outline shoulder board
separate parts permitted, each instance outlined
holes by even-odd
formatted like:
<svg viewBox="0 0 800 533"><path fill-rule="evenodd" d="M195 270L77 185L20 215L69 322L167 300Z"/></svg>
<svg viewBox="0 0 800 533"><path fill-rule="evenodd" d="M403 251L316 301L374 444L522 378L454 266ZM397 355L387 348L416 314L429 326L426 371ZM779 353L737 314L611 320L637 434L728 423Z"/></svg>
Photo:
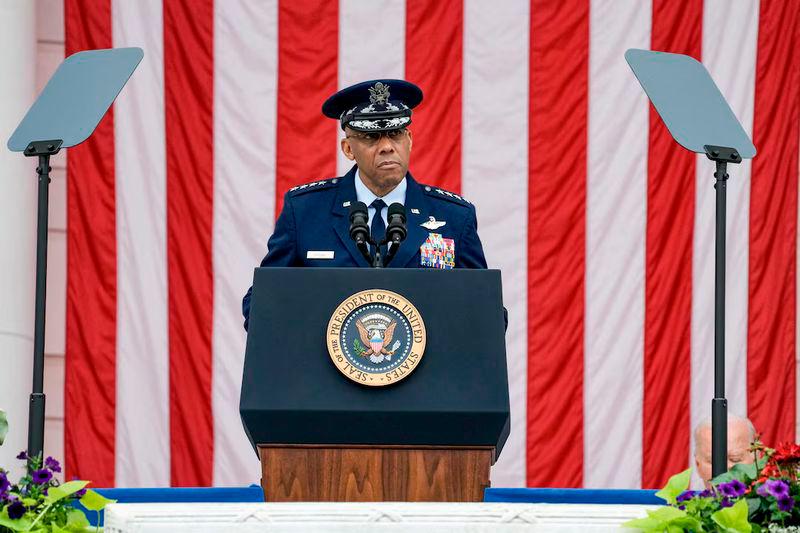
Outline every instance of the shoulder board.
<svg viewBox="0 0 800 533"><path fill-rule="evenodd" d="M459 195L433 186L423 185L423 189L425 193L432 197L451 201L457 204L464 205L473 205L467 200Z"/></svg>
<svg viewBox="0 0 800 533"><path fill-rule="evenodd" d="M331 178L333 179L322 180L303 184L290 188L288 192L293 196L296 196L306 192L322 190L330 187L338 182L338 178Z"/></svg>

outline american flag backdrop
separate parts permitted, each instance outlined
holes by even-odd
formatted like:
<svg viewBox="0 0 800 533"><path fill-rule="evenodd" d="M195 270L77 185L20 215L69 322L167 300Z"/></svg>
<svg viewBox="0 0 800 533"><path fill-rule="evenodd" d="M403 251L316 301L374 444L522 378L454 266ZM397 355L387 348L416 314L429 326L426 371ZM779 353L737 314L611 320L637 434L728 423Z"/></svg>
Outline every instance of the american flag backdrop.
<svg viewBox="0 0 800 533"><path fill-rule="evenodd" d="M691 463L690 429L710 413L713 380L714 163L678 148L656 116L622 56L628 47L686 53L704 62L759 151L754 161L729 166L727 248L727 394L731 411L749 415L768 444L795 438L797 423L797 242L800 115L800 0L95 0L65 0L67 54L89 48L142 46L146 57L91 140L69 151L65 474L93 480L96 486L206 486L258 482L259 465L241 427L238 404L245 340L239 303L264 252L285 192L294 185L342 174L349 166L338 152L339 124L320 115L321 102L338 89L373 77L405 78L422 86L426 99L414 113L411 170L419 181L462 194L475 204L489 267L501 269L509 318L507 344L512 420L511 436L492 472L493 486L656 487Z"/></svg>

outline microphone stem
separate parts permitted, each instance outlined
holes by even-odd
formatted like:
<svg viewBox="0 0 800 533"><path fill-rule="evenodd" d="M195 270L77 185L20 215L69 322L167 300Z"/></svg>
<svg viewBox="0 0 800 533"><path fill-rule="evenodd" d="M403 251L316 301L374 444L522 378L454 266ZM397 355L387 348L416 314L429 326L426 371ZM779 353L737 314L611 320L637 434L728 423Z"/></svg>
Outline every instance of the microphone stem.
<svg viewBox="0 0 800 533"><path fill-rule="evenodd" d="M386 257L384 261L384 266L388 266L396 254L399 247L401 241L394 239L388 243L392 245L387 247L387 253Z"/></svg>
<svg viewBox="0 0 800 533"><path fill-rule="evenodd" d="M373 259L369 252L369 250L366 242L362 241L360 242L356 242L357 247L367 262L370 266L373 262Z"/></svg>

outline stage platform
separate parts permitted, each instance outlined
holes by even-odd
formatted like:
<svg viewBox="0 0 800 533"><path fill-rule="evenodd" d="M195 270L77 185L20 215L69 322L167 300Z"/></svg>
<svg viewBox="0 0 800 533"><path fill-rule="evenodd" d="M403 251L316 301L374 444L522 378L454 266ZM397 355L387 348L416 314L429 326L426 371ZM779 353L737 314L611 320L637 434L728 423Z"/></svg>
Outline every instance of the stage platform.
<svg viewBox="0 0 800 533"><path fill-rule="evenodd" d="M491 488L486 490L483 504L398 503L340 504L307 503L291 504L263 503L264 495L260 485L245 487L181 488L136 488L96 489L104 495L119 502L110 507L106 531L168 531L167 524L183 527L169 531L210 531L221 526L214 520L230 520L231 531L267 531L258 524L281 524L279 528L268 531L308 531L309 524L303 520L313 518L315 530L320 530L327 515L331 518L324 531L343 531L361 524L373 528L379 526L381 531L394 531L392 524L403 524L404 528L424 526L427 533L467 528L468 531L505 531L498 526L509 527L508 531L617 531L619 524L629 519L644 515L644 510L664 503L650 490L521 488ZM86 512L93 525L97 522L97 513Z"/></svg>
<svg viewBox="0 0 800 533"><path fill-rule="evenodd" d="M550 533L606 533L624 531L620 526L624 521L645 516L645 511L655 506L602 504L455 503L192 503L112 504L107 508L105 533L216 533L222 531L237 533L295 533L304 532L345 533L369 532L392 533L517 533L521 532Z"/></svg>

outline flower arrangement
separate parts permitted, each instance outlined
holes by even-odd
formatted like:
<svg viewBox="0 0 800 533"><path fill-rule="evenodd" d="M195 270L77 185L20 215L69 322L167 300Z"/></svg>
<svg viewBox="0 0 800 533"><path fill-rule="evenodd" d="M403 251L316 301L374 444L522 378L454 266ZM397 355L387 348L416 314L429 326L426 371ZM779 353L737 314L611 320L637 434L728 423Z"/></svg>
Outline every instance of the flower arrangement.
<svg viewBox="0 0 800 533"><path fill-rule="evenodd" d="M691 469L671 477L666 486L656 494L667 502L667 506L648 512L648 517L625 522L624 527L637 528L646 532L702 532L721 531L735 533L800 533L800 483L797 478L800 471L800 447L796 444L784 444L772 450L757 442L750 447L755 459L753 464L737 464L729 471L713 479L709 490L697 491L688 490Z"/></svg>
<svg viewBox="0 0 800 533"><path fill-rule="evenodd" d="M88 510L98 512L111 502L98 493L86 488L88 481L71 481L61 484L54 478L54 474L62 471L58 461L49 456L42 462L41 457L30 457L23 451L16 458L26 462L28 472L14 485L9 480L7 471L0 469L0 532L4 533L8 532L29 531L39 533L57 533L95 531L82 511L74 507L73 502L78 501Z"/></svg>
<svg viewBox="0 0 800 533"><path fill-rule="evenodd" d="M97 512L99 521L99 512L109 503L114 502L87 488L88 481L71 481L61 484L54 478L54 474L62 471L58 461L49 456L42 461L41 456L31 457L24 450L16 457L26 463L26 473L15 485L8 479L8 472L0 467L0 533L25 531L35 533L73 533L100 530L92 527L83 512L75 507L74 502L79 501L87 510ZM5 412L0 409L0 444L1 446L9 429Z"/></svg>

